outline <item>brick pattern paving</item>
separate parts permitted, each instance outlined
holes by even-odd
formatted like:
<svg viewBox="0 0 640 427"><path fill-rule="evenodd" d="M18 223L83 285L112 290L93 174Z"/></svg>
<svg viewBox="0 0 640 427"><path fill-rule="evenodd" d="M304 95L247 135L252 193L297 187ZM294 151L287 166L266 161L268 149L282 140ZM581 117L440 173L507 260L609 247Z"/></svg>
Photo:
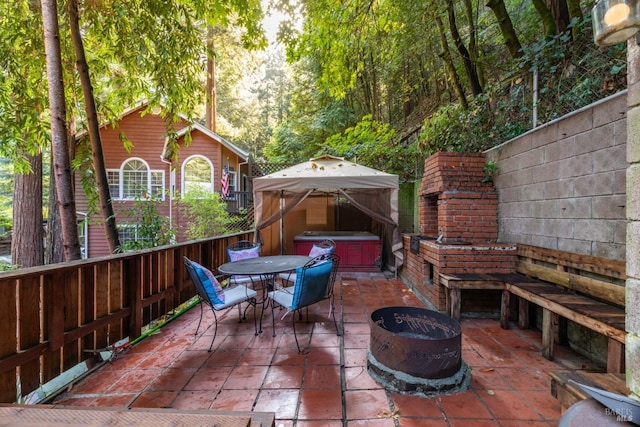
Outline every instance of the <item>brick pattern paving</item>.
<svg viewBox="0 0 640 427"><path fill-rule="evenodd" d="M368 316L379 307L401 305L424 307L422 303L399 279L389 278L382 274L342 273L337 287L336 304L345 333L337 337L326 302L309 311L311 323L302 323L299 329L302 342L310 340L311 348L307 354L298 354L291 328L290 316L281 321L281 312L276 310L276 337L272 336L270 308L265 315L263 333L255 337L252 319L239 323L237 309L231 309L219 317L219 328L213 351L207 352L212 335L212 327L194 337L200 309L191 310L136 345L113 362L106 364L57 398L55 404L91 407L110 407L198 409L275 412L277 426L382 426L386 427L435 426L556 426L561 416L559 403L550 394L549 372L554 370L594 368L590 364L567 348L558 347L555 361L548 361L540 355L540 333L534 330L500 329L498 321L491 319L463 319L463 359L472 369L471 388L466 392L429 398L391 393L373 381L366 370L367 347L369 339ZM213 315L206 311L204 322L212 323Z"/></svg>

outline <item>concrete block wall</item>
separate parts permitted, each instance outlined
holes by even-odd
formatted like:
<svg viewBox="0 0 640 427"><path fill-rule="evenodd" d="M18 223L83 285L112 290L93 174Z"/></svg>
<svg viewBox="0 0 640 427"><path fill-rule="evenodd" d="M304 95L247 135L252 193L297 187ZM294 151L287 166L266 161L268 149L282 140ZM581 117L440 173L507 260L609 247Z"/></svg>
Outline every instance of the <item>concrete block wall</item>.
<svg viewBox="0 0 640 427"><path fill-rule="evenodd" d="M627 310L626 325L627 334L626 345L627 384L635 398L640 399L640 312L637 308L640 301L640 49L634 37L627 42L628 94L627 98L628 112L628 132L626 156L628 165L627 174L627 216L629 220L627 227L627 257L626 306L631 308Z"/></svg>
<svg viewBox="0 0 640 427"><path fill-rule="evenodd" d="M499 242L521 243L621 260L626 257L626 193L627 95L623 92L591 105L509 141L487 152L486 159L496 163L498 170L493 183L499 195Z"/></svg>

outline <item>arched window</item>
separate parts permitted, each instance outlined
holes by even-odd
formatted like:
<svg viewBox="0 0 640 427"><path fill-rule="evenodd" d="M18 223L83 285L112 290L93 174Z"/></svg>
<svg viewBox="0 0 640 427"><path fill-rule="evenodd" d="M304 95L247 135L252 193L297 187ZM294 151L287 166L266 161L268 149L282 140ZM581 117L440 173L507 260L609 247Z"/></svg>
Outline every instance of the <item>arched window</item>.
<svg viewBox="0 0 640 427"><path fill-rule="evenodd" d="M140 159L133 158L124 161L120 169L112 170L107 170L107 174L112 198L130 200L143 199L151 197L157 199L164 200L164 171L160 170L150 170L146 162Z"/></svg>
<svg viewBox="0 0 640 427"><path fill-rule="evenodd" d="M213 167L210 161L204 157L196 155L186 159L183 164L182 177L182 193L187 194L191 192L214 192Z"/></svg>

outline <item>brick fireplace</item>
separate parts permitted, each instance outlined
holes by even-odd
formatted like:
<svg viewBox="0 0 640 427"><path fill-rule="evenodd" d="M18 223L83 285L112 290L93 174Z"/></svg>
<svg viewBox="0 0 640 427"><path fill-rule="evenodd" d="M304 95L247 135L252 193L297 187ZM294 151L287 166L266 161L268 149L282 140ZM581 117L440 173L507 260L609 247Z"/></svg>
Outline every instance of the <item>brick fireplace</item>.
<svg viewBox="0 0 640 427"><path fill-rule="evenodd" d="M425 160L423 178L419 193L419 234L404 236L405 260L403 275L413 286L416 292L438 310L445 310L445 289L439 284L439 274L499 272L513 272L515 257L515 245L498 243L498 195L491 181L484 178L485 155L481 153L465 153L439 152ZM474 295L463 298L462 311L492 311L495 303L499 303L499 295L485 291L464 291Z"/></svg>

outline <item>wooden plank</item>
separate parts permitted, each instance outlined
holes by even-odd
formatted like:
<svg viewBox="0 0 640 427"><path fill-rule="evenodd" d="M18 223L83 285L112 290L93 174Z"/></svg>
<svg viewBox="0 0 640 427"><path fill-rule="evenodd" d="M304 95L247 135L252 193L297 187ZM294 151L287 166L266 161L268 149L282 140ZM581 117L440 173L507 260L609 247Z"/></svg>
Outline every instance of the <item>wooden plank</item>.
<svg viewBox="0 0 640 427"><path fill-rule="evenodd" d="M509 321L511 309L510 306L511 299L511 295L508 290L504 289L501 295L501 305L500 324L502 329L509 329Z"/></svg>
<svg viewBox="0 0 640 427"><path fill-rule="evenodd" d="M55 426L78 425L109 425L113 426L152 425L159 427L182 425L207 425L221 427L238 427L261 426L270 427L275 425L275 414L270 412L247 412L191 410L136 408L87 408L66 406L38 405L14 405L10 406L0 406L0 417L5 425L22 425Z"/></svg>
<svg viewBox="0 0 640 427"><path fill-rule="evenodd" d="M549 299L549 295L541 295L518 286L510 286L509 291L541 307L573 321L594 331L623 343L625 342L626 332L622 329L609 325L601 321L579 313Z"/></svg>
<svg viewBox="0 0 640 427"><path fill-rule="evenodd" d="M6 357L0 359L0 373L12 370L34 359L37 359L47 351L48 351L48 347L46 343L42 343L35 346L29 348L29 349L22 352L18 352ZM15 393L13 393L11 402L15 401Z"/></svg>
<svg viewBox="0 0 640 427"><path fill-rule="evenodd" d="M445 292L445 311L448 316L452 317L451 302L451 291L450 289L446 289Z"/></svg>
<svg viewBox="0 0 640 427"><path fill-rule="evenodd" d="M608 277L616 278L622 281L626 280L626 262L624 261L610 259L590 255L573 253L559 250L527 245L521 244L517 244L517 255L524 258L533 259L550 264L555 264Z"/></svg>
<svg viewBox="0 0 640 427"><path fill-rule="evenodd" d="M48 342L48 351L43 354L42 359L42 383L46 383L59 375L59 367L61 363L61 349L64 344L64 332L62 327L64 307L60 304L43 304L42 308L43 316L43 342ZM63 279L64 275L59 273L53 273L55 274L43 276L43 301L63 301L63 290L64 284Z"/></svg>
<svg viewBox="0 0 640 427"><path fill-rule="evenodd" d="M96 297L95 268L92 264L79 269L79 273L80 287L79 286L81 306L80 308L81 324L85 325L95 320L96 316ZM79 337L81 352L79 355L79 361L84 360L87 355L85 350L98 348L96 341L96 330L94 329L89 334Z"/></svg>
<svg viewBox="0 0 640 427"><path fill-rule="evenodd" d="M461 313L461 290L457 288L449 289L450 297L450 316L454 319L459 321Z"/></svg>
<svg viewBox="0 0 640 427"><path fill-rule="evenodd" d="M579 314L590 317L596 320L624 330L625 313L622 309L597 301L591 300L587 297L577 296L584 301L577 302L575 296L569 298L565 295L551 294L539 294L547 299L563 306L567 309L574 311ZM569 299L572 302L567 302Z"/></svg>
<svg viewBox="0 0 640 427"><path fill-rule="evenodd" d="M529 301L522 297L518 297L518 327L521 329L529 329L530 320Z"/></svg>
<svg viewBox="0 0 640 427"><path fill-rule="evenodd" d="M625 304L625 287L592 278L553 269L543 266L537 265L530 263L519 263L517 269L519 273L537 278L541 280L557 284L611 303L623 307Z"/></svg>
<svg viewBox="0 0 640 427"><path fill-rule="evenodd" d="M625 345L616 341L612 339L608 339L607 360L607 373L625 373Z"/></svg>
<svg viewBox="0 0 640 427"><path fill-rule="evenodd" d="M448 288L467 289L497 290L501 290L505 288L505 284L503 280L499 279L487 274L473 274L453 275L440 273L440 284Z"/></svg>
<svg viewBox="0 0 640 427"><path fill-rule="evenodd" d="M65 309L64 304L50 304L50 316L48 316L48 335L50 350L55 351L61 348L64 344L64 329L59 326L64 324L64 313ZM50 301L64 301L64 291L66 275L63 273L55 273L51 276L51 288Z"/></svg>
<svg viewBox="0 0 640 427"><path fill-rule="evenodd" d="M128 291L128 297L132 309L128 327L128 333L131 338L135 338L141 335L143 324L143 311L142 300L144 297L143 284L142 257L127 259L123 267L123 273L124 281L129 284L129 288L124 291Z"/></svg>
<svg viewBox="0 0 640 427"><path fill-rule="evenodd" d="M0 279L0 312L2 316L2 325L3 331L15 331L17 326L17 288L15 279ZM5 402L11 402L15 401L16 393L16 371L15 367L6 368L0 366L0 401ZM0 361L9 356L16 354L17 338L16 333L2 333L0 336Z"/></svg>
<svg viewBox="0 0 640 427"><path fill-rule="evenodd" d="M631 393L626 385L624 374L605 373L574 370L575 371L554 371L550 373L551 381L551 393L561 404L563 411L574 404L590 397L580 388L568 381L571 380L584 385L595 387L620 395L627 396Z"/></svg>
<svg viewBox="0 0 640 427"><path fill-rule="evenodd" d="M109 286L108 292L109 296L108 303L108 310L110 314L118 311L125 307L130 307L128 300L125 300L126 295L123 289L124 289L122 269L122 262L118 260L109 262L108 274L109 274L108 282ZM111 323L107 332L112 342L114 342L128 335L127 324L123 318L118 324Z"/></svg>
<svg viewBox="0 0 640 427"><path fill-rule="evenodd" d="M40 337L41 333L40 324L40 315L41 285L40 276L26 277L19 281L19 310L20 318L19 327L17 332L19 336L19 351L23 351L40 344ZM20 366L20 384L22 396L25 396L39 387L40 383L40 362L37 358L26 361Z"/></svg>
<svg viewBox="0 0 640 427"><path fill-rule="evenodd" d="M553 317L551 311L547 309L543 309L542 330L542 355L549 360L553 360L554 346L554 326Z"/></svg>
<svg viewBox="0 0 640 427"><path fill-rule="evenodd" d="M94 272L94 279L96 299L95 304L95 315L97 319L109 315L109 265L105 263L95 265ZM106 347L111 342L108 332L109 327L107 326L103 328L97 328L94 333L95 339L94 344L95 348L99 348Z"/></svg>
<svg viewBox="0 0 640 427"><path fill-rule="evenodd" d="M63 327L65 331L71 331L77 329L81 324L81 306L79 305L80 287L79 269L75 269L65 272L63 294L64 292L62 303L64 307L64 312ZM63 366L62 371L65 371L77 365L81 360L79 342L78 341L68 342L64 345L62 353L63 357Z"/></svg>

